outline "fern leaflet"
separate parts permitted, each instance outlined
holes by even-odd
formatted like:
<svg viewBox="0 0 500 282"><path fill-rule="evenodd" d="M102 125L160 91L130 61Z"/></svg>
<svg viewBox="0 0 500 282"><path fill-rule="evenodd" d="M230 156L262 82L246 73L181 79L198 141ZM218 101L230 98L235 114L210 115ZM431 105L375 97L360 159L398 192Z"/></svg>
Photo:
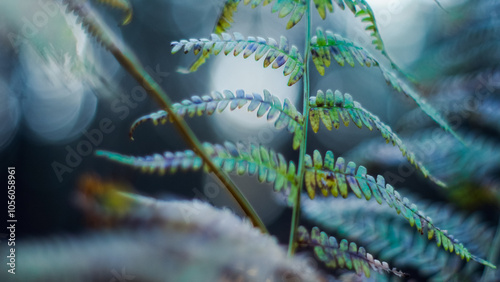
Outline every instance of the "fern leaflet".
<svg viewBox="0 0 500 282"><path fill-rule="evenodd" d="M290 46L287 39L282 35L279 43L270 37L267 41L261 37L256 38L251 36L245 39L240 33L235 32L232 37L229 33L222 33L221 36L212 33L210 40L205 38L176 41L172 42L172 54L176 53L183 48L184 53L188 53L192 50L195 55L201 52L203 56L209 54L218 55L221 51L227 56L231 51L235 57L242 53L245 59L254 53L256 62L265 56L264 63L264 69L272 64L272 69L278 69L284 65L283 76L290 76L288 83L290 87L302 78L304 71L304 66L302 57L298 50L294 45Z"/></svg>
<svg viewBox="0 0 500 282"><path fill-rule="evenodd" d="M379 272L386 271L400 277L404 277L408 275L394 268L392 270L386 262L381 262L375 258L362 247L358 247L354 242L349 243L346 239L342 239L339 244L336 238L332 236L329 237L325 232L321 232L318 227L314 227L309 234L305 227L301 226L297 229L299 245L303 247L312 247L314 251L315 256L329 268L346 268L350 270L355 270L358 275L364 274L366 277L370 277L370 268Z"/></svg>
<svg viewBox="0 0 500 282"><path fill-rule="evenodd" d="M233 22L234 22L233 15L237 10L240 0L227 0L224 5L220 13L215 26L212 33L219 35L227 31ZM190 73L194 72L202 65L206 62L210 55L211 54L207 53L200 56L187 68L179 68L178 71L182 73Z"/></svg>
<svg viewBox="0 0 500 282"><path fill-rule="evenodd" d="M236 95L229 90L225 90L222 95L220 92L214 91L211 96L207 95L200 97L195 95L188 100L184 100L180 103L176 103L172 106L174 110L179 116L186 117L200 116L204 114L211 115L216 112L221 112L228 108L232 111L236 109L240 109L244 106L248 104L248 111L252 112L257 111L257 116L261 117L267 114L266 120L271 121L276 118L274 125L279 129L286 127L289 132L294 134L293 141L293 148L296 149L300 146L300 142L304 133L302 124L304 119L301 113L297 111L296 107L286 98L282 104L279 98L271 94L266 90L263 91L264 97L256 93L246 93L242 90L237 90ZM160 111L142 117L136 120L131 127L129 135L131 139L136 128L141 124L150 120L156 125L165 123L170 120L166 111Z"/></svg>
<svg viewBox="0 0 500 282"><path fill-rule="evenodd" d="M63 2L66 6L66 13L72 13L79 19L76 21L81 22L82 29L92 37L95 38L98 43L106 49L109 50L116 48L114 43L118 41L113 35L113 34L96 14L86 1L80 0L63 0Z"/></svg>
<svg viewBox="0 0 500 282"><path fill-rule="evenodd" d="M249 175L257 175L259 182L274 183L274 187L275 191L280 191L289 187L293 187L297 186L296 167L292 161L288 163L282 155L266 148L262 146L252 145L248 147L240 143L235 144L225 141L224 146L217 144L203 143L204 149L216 166L228 173L235 173L238 175L248 174ZM186 150L182 152L165 152L163 155L157 154L151 156L141 157L127 156L111 152L99 150L95 154L116 162L133 167L139 168L144 172L152 173L157 172L161 175L168 173L175 174L178 170L185 171L191 170L196 171L203 167L203 160L191 150Z"/></svg>
<svg viewBox="0 0 500 282"><path fill-rule="evenodd" d="M484 265L497 268L489 262L473 255L460 243L446 232L434 226L431 218L425 217L423 213L418 210L416 204L411 204L407 198L402 198L398 192L389 184L386 184L383 176L378 175L376 181L373 176L367 175L367 171L365 167L359 166L356 172L356 164L350 161L346 166L344 158L339 157L335 162L334 153L328 150L323 159L319 151L315 150L312 157L306 154L305 161L305 183L308 194L311 199L314 199L318 186L324 196L327 196L330 192L334 197L338 197L340 190L340 195L345 199L348 194L348 187L359 199L363 196L369 201L373 195L378 203L382 205L382 200L387 203L389 207L394 208L398 214L400 214L423 235L426 230L429 239L436 238L438 248L442 245L445 250L453 251L463 259L469 260L472 259Z"/></svg>
<svg viewBox="0 0 500 282"><path fill-rule="evenodd" d="M334 126L338 130L341 121L345 126L349 126L349 117L358 128L366 127L371 130L375 127L380 131L387 143L391 142L393 145L398 147L402 153L408 160L412 164L423 173L424 177L429 177L432 181L441 186L445 186L444 183L430 175L428 170L421 162L417 160L414 153L407 149L403 142L392 130L389 126L380 121L380 119L362 107L358 102L354 101L351 95L347 93L343 94L338 91L327 90L326 94L320 90L315 97L310 97L310 107L309 118L313 131L316 132L319 130L320 121L324 124L327 129L331 131Z"/></svg>

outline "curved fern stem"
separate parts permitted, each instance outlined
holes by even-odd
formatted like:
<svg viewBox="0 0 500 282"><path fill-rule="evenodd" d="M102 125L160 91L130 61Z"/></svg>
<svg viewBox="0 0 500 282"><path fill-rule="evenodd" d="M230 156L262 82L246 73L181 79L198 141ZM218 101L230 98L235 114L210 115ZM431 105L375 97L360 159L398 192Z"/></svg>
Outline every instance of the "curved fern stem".
<svg viewBox="0 0 500 282"><path fill-rule="evenodd" d="M299 185L295 191L292 189L291 194L294 198L289 242L288 251L288 255L291 256L295 253L297 236L296 232L299 226L300 210L300 198L304 183L306 150L307 146L307 132L309 115L304 114L303 133L302 141L300 144L300 149L298 169L297 173L299 180ZM311 37L311 5L310 0L306 0L306 25L305 48L305 56L303 91L304 91L303 102L303 113L308 113L310 109L309 104L310 87L309 74L309 58L311 45L309 41Z"/></svg>
<svg viewBox="0 0 500 282"><path fill-rule="evenodd" d="M204 150L200 142L184 120L175 113L172 108L172 102L165 92L159 86L144 68L133 52L125 46L118 46L115 40L111 40L112 34L107 30L106 26L89 7L83 2L75 0L66 0L68 11L73 11L82 21L82 26L106 48L132 77L142 84L145 89L170 116L177 129L182 137L188 144L203 160L210 169L224 185L235 199L245 213L256 227L260 228L262 232L268 233L267 229L257 214L248 201L231 180L228 176L213 163L208 155Z"/></svg>

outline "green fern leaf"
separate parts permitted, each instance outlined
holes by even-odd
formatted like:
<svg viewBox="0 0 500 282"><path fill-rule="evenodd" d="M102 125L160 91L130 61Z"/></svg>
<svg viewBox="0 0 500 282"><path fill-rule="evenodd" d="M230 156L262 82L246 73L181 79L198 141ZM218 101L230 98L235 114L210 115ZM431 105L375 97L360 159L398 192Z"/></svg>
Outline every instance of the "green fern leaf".
<svg viewBox="0 0 500 282"><path fill-rule="evenodd" d="M195 55L201 52L203 56L210 54L217 55L222 52L227 56L230 53L237 57L242 52L245 59L254 54L257 61L264 57L264 66L265 68L271 65L274 70L284 66L283 72L284 76L290 76L288 83L290 87L302 78L304 71L304 66L302 57L294 45L290 46L287 39L282 35L279 43L270 37L267 41L261 37L254 38L250 36L246 39L239 33L235 32L232 36L230 34L224 33L220 36L216 34L212 34L210 40L205 38L176 41L172 42L172 55L183 49L184 53L188 53L192 50Z"/></svg>
<svg viewBox="0 0 500 282"><path fill-rule="evenodd" d="M113 8L122 10L125 14L122 24L122 25L126 25L130 23L132 19L133 13L132 6L129 0L94 0L100 3L109 6Z"/></svg>
<svg viewBox="0 0 500 282"><path fill-rule="evenodd" d="M348 127L350 118L358 128L366 127L371 131L374 127L378 129L388 144L390 141L393 145L398 147L402 153L408 160L412 164L427 177L440 186L446 186L443 182L430 175L428 170L420 161L416 160L415 154L409 150L403 142L392 130L389 126L380 121L380 119L362 107L358 102L354 101L351 95L347 93L343 95L340 91L327 90L326 94L321 90L317 92L317 96L310 97L310 120L312 129L316 133L319 129L320 121L324 124L327 129L331 131L334 126L337 130L341 122Z"/></svg>
<svg viewBox="0 0 500 282"><path fill-rule="evenodd" d="M365 167L361 166L356 170L356 164L350 161L346 166L344 158L338 157L336 162L332 151L327 151L324 160L319 151L315 150L312 157L306 153L305 162L305 174L304 178L307 192L310 198L314 199L316 192L316 188L319 188L324 196L331 194L336 198L339 194L344 198L348 197L349 189L359 198L365 197L366 200L370 200L373 195L379 204L385 203L390 207L395 209L397 213L402 215L411 225L416 227L421 234L427 233L429 239L436 238L438 248L441 246L447 251L454 252L462 258L468 260L472 259L484 265L495 268L491 263L473 255L460 243L446 232L434 226L431 218L425 217L423 213L418 210L416 205L410 203L407 198L402 198L398 192L389 184L386 184L383 176L378 175L376 179L372 176L368 175Z"/></svg>
<svg viewBox="0 0 500 282"><path fill-rule="evenodd" d="M371 268L379 272L388 272L400 277L404 277L408 275L394 268L391 269L386 262L381 262L375 258L362 247L358 247L354 242L349 243L347 240L343 239L339 243L335 237L331 236L329 237L325 232L321 232L318 227L314 227L309 234L305 227L299 226L297 230L298 240L299 246L304 247L312 247L314 251L315 256L329 268L337 269L338 268L353 270L359 275L363 274L367 277L371 276L370 268Z"/></svg>
<svg viewBox="0 0 500 282"><path fill-rule="evenodd" d="M382 66L374 56L364 49L353 42L339 35L327 30L326 33L319 27L316 34L311 40L311 57L318 71L321 75L325 75L325 68L330 66L333 59L341 66L345 66L346 61L349 65L354 66L357 60L361 66L378 66L387 83L399 92L414 100L419 107L423 111L437 123L446 131L450 132L452 135L463 143L462 138L455 132L444 118L430 105L409 85L398 77L396 73ZM402 72L398 69L393 65L396 70Z"/></svg>
<svg viewBox="0 0 500 282"><path fill-rule="evenodd" d="M201 97L195 96L188 100L184 100L180 103L175 103L173 106L174 111L181 117L191 117L205 115L211 115L216 112L220 113L228 108L232 111L248 105L247 111L256 112L258 117L262 117L267 114L266 118L269 122L275 120L274 126L279 129L286 128L289 132L294 134L293 141L293 148L298 149L304 133L303 126L304 119L302 115L290 101L286 98L282 103L279 98L271 94L265 89L262 96L256 93L246 93L242 90L238 90L234 93L228 90L221 92L213 91L211 96L207 95ZM147 121L152 121L155 125L164 124L170 120L167 113L164 110L141 117L136 120L131 127L129 132L131 140L136 128L141 124Z"/></svg>
<svg viewBox="0 0 500 282"><path fill-rule="evenodd" d="M241 143L234 144L226 141L223 146L218 144L203 143L204 149L217 167L228 173L256 175L261 183L274 183L274 190L277 191L297 186L296 165L292 162L287 163L286 159L280 154L261 146L251 145L249 148ZM163 155L155 154L151 156L141 157L127 156L107 151L99 150L96 155L101 156L113 161L136 168L140 168L143 172L152 173L157 172L161 175L168 173L173 174L180 170L185 171L191 170L196 171L203 167L203 160L191 150L176 152L165 152Z"/></svg>

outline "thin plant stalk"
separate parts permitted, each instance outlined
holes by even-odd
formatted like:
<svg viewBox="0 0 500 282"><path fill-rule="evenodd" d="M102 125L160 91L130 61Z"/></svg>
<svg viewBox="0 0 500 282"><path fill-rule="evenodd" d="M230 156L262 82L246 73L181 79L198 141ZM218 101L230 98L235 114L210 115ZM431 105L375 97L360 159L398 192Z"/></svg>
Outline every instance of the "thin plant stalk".
<svg viewBox="0 0 500 282"><path fill-rule="evenodd" d="M304 132L300 147L297 176L298 174L298 187L291 193L295 193L294 197L291 226L288 249L288 255L290 256L294 255L296 247L296 231L299 225L300 213L301 191L303 190L304 180L305 157L307 145L307 135L309 120L309 109L310 111L309 102L310 91L309 70L309 59L311 44L310 46L311 30L311 5L309 0L307 0L306 21L306 29L304 63L303 88L303 105L304 125L303 123Z"/></svg>

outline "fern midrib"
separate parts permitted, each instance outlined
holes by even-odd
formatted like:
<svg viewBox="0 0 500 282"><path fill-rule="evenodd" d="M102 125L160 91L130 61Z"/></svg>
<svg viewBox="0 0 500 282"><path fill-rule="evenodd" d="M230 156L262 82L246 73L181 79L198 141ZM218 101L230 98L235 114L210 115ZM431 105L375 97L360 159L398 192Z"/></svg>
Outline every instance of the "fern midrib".
<svg viewBox="0 0 500 282"><path fill-rule="evenodd" d="M309 77L310 65L309 58L311 51L311 46L310 42L311 34L311 0L306 0L306 29L305 40L304 63L305 61L303 80L303 126L304 128L303 133L303 138L300 146L298 166L297 174L299 183L295 191L290 192L295 194L293 206L291 227L289 239L288 253L289 257L295 255L296 245L296 232L299 226L300 212L300 202L301 192L304 186L305 166L305 158L307 146L307 141L309 118L309 114L310 106L309 108L310 85Z"/></svg>

